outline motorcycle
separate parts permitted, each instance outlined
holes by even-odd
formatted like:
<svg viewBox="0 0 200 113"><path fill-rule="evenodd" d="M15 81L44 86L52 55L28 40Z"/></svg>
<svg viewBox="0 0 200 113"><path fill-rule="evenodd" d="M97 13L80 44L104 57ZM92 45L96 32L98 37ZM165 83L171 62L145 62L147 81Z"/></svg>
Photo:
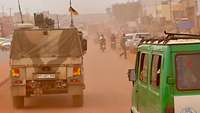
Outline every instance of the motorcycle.
<svg viewBox="0 0 200 113"><path fill-rule="evenodd" d="M116 49L116 42L114 41L111 42L111 47L112 49Z"/></svg>
<svg viewBox="0 0 200 113"><path fill-rule="evenodd" d="M100 45L100 50L101 48L102 52L104 52L106 48L106 44L105 43Z"/></svg>

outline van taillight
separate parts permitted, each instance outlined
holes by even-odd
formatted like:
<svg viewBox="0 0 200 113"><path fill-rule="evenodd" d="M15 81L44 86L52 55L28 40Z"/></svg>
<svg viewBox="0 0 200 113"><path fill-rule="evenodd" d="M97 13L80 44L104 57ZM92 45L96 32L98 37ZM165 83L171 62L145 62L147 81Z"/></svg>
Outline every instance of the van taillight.
<svg viewBox="0 0 200 113"><path fill-rule="evenodd" d="M174 107L168 106L167 105L166 112L167 113L176 113L174 111Z"/></svg>
<svg viewBox="0 0 200 113"><path fill-rule="evenodd" d="M20 69L16 68L13 68L11 72L13 77L19 77L20 75Z"/></svg>
<svg viewBox="0 0 200 113"><path fill-rule="evenodd" d="M73 68L73 76L80 76L81 74L81 68L77 66L76 66L74 67Z"/></svg>

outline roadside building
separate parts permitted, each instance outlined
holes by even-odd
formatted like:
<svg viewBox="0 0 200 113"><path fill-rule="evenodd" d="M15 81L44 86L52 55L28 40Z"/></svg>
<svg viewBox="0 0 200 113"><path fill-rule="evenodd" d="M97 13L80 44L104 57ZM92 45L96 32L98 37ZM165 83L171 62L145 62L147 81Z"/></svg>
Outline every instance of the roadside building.
<svg viewBox="0 0 200 113"><path fill-rule="evenodd" d="M119 4L114 4L112 7L112 13L116 20L118 20L120 22L135 21L140 17L141 17L143 12L142 13L143 9L142 11L142 4L141 6L140 2L129 2L125 3Z"/></svg>
<svg viewBox="0 0 200 113"><path fill-rule="evenodd" d="M23 13L23 21L26 23L34 23L33 16L30 14L29 13L25 13L24 15ZM21 16L19 12L15 13L14 14L13 18L14 22L15 23L21 23Z"/></svg>
<svg viewBox="0 0 200 113"><path fill-rule="evenodd" d="M139 1L143 8L143 14L144 12L146 16L150 16L154 17L154 18L158 16L158 8L157 10L158 6L162 3L161 2L160 0L139 0Z"/></svg>
<svg viewBox="0 0 200 113"><path fill-rule="evenodd" d="M198 11L197 8L198 7L197 2L196 0L180 0L177 4L173 5L173 12L174 20L176 24L176 26L179 32L180 31L188 32L190 33L194 33L198 32L198 26L197 11Z"/></svg>
<svg viewBox="0 0 200 113"><path fill-rule="evenodd" d="M171 9L170 11L170 6L169 2L165 1L166 2L163 2L159 5L158 5L157 9L158 17L163 19L167 21L171 21L171 11L170 13Z"/></svg>
<svg viewBox="0 0 200 113"><path fill-rule="evenodd" d="M3 16L5 17L1 17L0 20L0 35L4 37L8 36L12 34L14 29L14 25L12 17L8 16Z"/></svg>

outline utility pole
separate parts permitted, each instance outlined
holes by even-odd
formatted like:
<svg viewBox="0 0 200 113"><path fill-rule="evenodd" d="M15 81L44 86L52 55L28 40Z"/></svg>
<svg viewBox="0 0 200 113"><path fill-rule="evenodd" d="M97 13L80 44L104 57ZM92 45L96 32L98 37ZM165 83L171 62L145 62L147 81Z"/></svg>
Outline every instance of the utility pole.
<svg viewBox="0 0 200 113"><path fill-rule="evenodd" d="M3 25L4 24L0 23L0 36L3 36Z"/></svg>
<svg viewBox="0 0 200 113"><path fill-rule="evenodd" d="M157 0L155 0L155 7L156 19L158 19L158 4Z"/></svg>
<svg viewBox="0 0 200 113"><path fill-rule="evenodd" d="M12 8L9 8L10 16L11 18L12 14Z"/></svg>
<svg viewBox="0 0 200 113"><path fill-rule="evenodd" d="M194 11L195 9L194 13L195 12L194 18L195 24L195 32L200 32L198 31L199 27L198 16L198 0L193 1L195 2Z"/></svg>
<svg viewBox="0 0 200 113"><path fill-rule="evenodd" d="M59 30L60 26L59 17L57 14L57 24L59 26L57 26Z"/></svg>
<svg viewBox="0 0 200 113"><path fill-rule="evenodd" d="M170 12L170 17L172 22L174 22L173 14L172 5L172 0L169 0Z"/></svg>
<svg viewBox="0 0 200 113"><path fill-rule="evenodd" d="M2 6L2 17L6 16L5 15L4 6Z"/></svg>

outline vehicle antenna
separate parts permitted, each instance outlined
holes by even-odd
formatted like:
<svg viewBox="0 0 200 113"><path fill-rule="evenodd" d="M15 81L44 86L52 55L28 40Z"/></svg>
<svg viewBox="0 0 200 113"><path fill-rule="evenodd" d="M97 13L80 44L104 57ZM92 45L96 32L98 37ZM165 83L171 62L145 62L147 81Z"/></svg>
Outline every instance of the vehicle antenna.
<svg viewBox="0 0 200 113"><path fill-rule="evenodd" d="M71 17L71 22L70 27L74 27L74 25L73 14L72 10L70 13ZM70 8L72 8L72 1L70 0Z"/></svg>
<svg viewBox="0 0 200 113"><path fill-rule="evenodd" d="M18 0L18 6L21 18L21 22L23 25L24 22L22 12L21 8L20 1Z"/></svg>

